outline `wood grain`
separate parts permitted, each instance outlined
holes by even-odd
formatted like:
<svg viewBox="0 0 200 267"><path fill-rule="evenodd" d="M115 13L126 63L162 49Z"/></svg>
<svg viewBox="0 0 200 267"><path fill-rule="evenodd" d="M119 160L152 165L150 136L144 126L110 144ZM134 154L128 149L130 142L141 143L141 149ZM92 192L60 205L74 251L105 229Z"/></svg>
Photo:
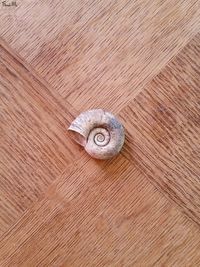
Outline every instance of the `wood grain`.
<svg viewBox="0 0 200 267"><path fill-rule="evenodd" d="M58 1L48 0L16 0L18 7L4 7L0 1L0 57L0 267L7 267L82 267L150 267L200 267L200 65L200 11L200 2L196 0L187 1L181 0L130 1L122 0L107 1L77 0ZM81 147L72 142L67 133L66 129L79 112L92 107L106 108L118 115L125 126L126 134L126 142L121 154L110 161L99 161L90 158Z"/></svg>
<svg viewBox="0 0 200 267"><path fill-rule="evenodd" d="M199 86L200 82L200 34L198 34L170 64L156 77L151 81L143 92L120 113L121 117L127 130L127 140L124 155L139 166L139 167L162 192L166 194L177 203L192 220L199 224L200 220L200 118L200 90Z"/></svg>
<svg viewBox="0 0 200 267"><path fill-rule="evenodd" d="M0 45L0 178L0 206L1 210L0 215L0 235L29 207L32 202L36 201L47 185L52 181L71 163L73 159L81 155L78 149L73 150L74 145L66 133L66 129L69 124L76 113L70 105L65 102L66 107L64 108L61 101L50 93L49 89L35 75L33 71L28 69L23 63L20 58L5 48L5 43L1 42Z"/></svg>
<svg viewBox="0 0 200 267"><path fill-rule="evenodd" d="M157 74L160 70L197 32L200 28L200 2L195 0L187 1L182 0L168 1L151 1L147 0L143 1L120 0L112 1L108 0L98 1L87 0L83 1L55 1L51 0L45 1L34 0L24 1L18 0L18 7L14 9L1 9L0 23L1 23L0 33L7 42L43 76L62 97L66 99L79 111L95 107L103 107L115 112L119 111L128 101L140 92L147 81Z"/></svg>
<svg viewBox="0 0 200 267"><path fill-rule="evenodd" d="M4 237L0 243L0 266L7 266L78 266L194 266L198 266L200 262L200 231L179 212L150 184L148 180L125 159L120 156L115 159L106 163L92 160L77 163L70 170L66 170L49 188L45 195L44 199L34 205ZM180 257L183 249L188 258Z"/></svg>

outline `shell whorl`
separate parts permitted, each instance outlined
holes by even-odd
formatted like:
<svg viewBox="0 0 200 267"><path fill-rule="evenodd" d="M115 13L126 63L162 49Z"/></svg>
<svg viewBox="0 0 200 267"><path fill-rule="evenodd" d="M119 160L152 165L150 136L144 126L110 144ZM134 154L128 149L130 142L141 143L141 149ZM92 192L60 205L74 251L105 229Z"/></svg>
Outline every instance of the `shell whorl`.
<svg viewBox="0 0 200 267"><path fill-rule="evenodd" d="M101 109L94 109L82 113L73 121L68 130L71 136L74 140L85 148L85 149L92 157L100 159L107 159L112 157L119 153L124 143L124 130L122 125L113 114L110 113Z"/></svg>

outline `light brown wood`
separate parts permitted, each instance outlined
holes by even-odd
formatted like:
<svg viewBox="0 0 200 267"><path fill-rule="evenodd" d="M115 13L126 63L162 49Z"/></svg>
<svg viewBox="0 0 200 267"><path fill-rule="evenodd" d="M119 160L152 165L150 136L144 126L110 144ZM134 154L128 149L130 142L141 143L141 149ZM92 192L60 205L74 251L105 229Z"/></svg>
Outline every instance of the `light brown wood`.
<svg viewBox="0 0 200 267"><path fill-rule="evenodd" d="M80 111L95 107L103 107L115 112L120 110L129 100L140 92L146 82L159 72L159 70L200 30L200 2L196 0L184 1L176 0L170 1L156 0L134 1L130 0L114 1L109 0L98 1L88 0L84 1L72 0L55 1L51 0L45 1L38 0L22 1L18 0L18 6L15 10L1 9L0 22L1 26L0 31L6 41L40 73L53 87L57 91L75 107Z"/></svg>
<svg viewBox="0 0 200 267"><path fill-rule="evenodd" d="M59 267L136 267L196 267L200 265L200 80L200 1L124 1L90 1L17 0L17 7L5 7L0 3L0 186L0 267ZM116 114L125 126L126 140L124 148L118 156L108 161L95 160L89 157L83 149L70 139L67 128L75 117L86 108L106 108Z"/></svg>
<svg viewBox="0 0 200 267"><path fill-rule="evenodd" d="M74 145L68 136L66 132L67 127L76 113L72 107L65 102L65 107L62 106L62 102L53 96L45 85L35 76L34 72L28 69L23 65L21 60L6 50L5 43L1 42L0 45L0 173L1 177L0 188L1 192L0 201L1 208L0 217L0 234L6 230L26 209L33 202L37 200L41 192L61 173L72 160L82 153L79 149L74 149Z"/></svg>
<svg viewBox="0 0 200 267"><path fill-rule="evenodd" d="M169 65L158 75L152 80L140 95L121 112L121 117L127 130L127 140L124 155L139 166L140 169L166 194L178 204L191 219L200 225L200 87L200 34L198 34Z"/></svg>
<svg viewBox="0 0 200 267"><path fill-rule="evenodd" d="M200 262L200 234L198 229L190 222L150 184L148 180L126 160L121 156L113 160L105 163L96 162L92 159L75 164L73 168L63 173L48 189L43 199L32 207L1 241L1 266L8 266L129 266L198 266ZM180 257L182 249L188 258Z"/></svg>

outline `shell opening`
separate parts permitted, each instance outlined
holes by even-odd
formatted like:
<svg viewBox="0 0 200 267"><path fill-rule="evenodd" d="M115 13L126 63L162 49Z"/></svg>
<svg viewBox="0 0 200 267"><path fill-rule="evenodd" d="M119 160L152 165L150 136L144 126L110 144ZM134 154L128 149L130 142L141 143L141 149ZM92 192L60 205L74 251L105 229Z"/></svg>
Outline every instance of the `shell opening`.
<svg viewBox="0 0 200 267"><path fill-rule="evenodd" d="M79 144L84 147L86 144L86 140L84 136L78 132L74 131L76 130L68 129L68 131L72 139L74 140Z"/></svg>

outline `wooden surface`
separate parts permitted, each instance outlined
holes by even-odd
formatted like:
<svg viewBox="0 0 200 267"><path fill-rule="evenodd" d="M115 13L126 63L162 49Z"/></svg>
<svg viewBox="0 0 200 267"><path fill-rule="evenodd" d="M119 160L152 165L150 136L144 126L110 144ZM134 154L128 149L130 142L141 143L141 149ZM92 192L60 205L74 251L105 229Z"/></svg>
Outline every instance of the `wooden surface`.
<svg viewBox="0 0 200 267"><path fill-rule="evenodd" d="M38 266L88 267L93 266L125 267L172 266L200 266L200 32L200 1L194 1L76 1L49 1L17 0L17 7L5 7L0 3L0 201L0 267L21 266L27 267ZM124 147L120 155L110 161L100 161L90 158L83 150L71 140L66 130L72 120L81 112L91 107L102 107L114 112L120 119L126 128L126 139Z"/></svg>

